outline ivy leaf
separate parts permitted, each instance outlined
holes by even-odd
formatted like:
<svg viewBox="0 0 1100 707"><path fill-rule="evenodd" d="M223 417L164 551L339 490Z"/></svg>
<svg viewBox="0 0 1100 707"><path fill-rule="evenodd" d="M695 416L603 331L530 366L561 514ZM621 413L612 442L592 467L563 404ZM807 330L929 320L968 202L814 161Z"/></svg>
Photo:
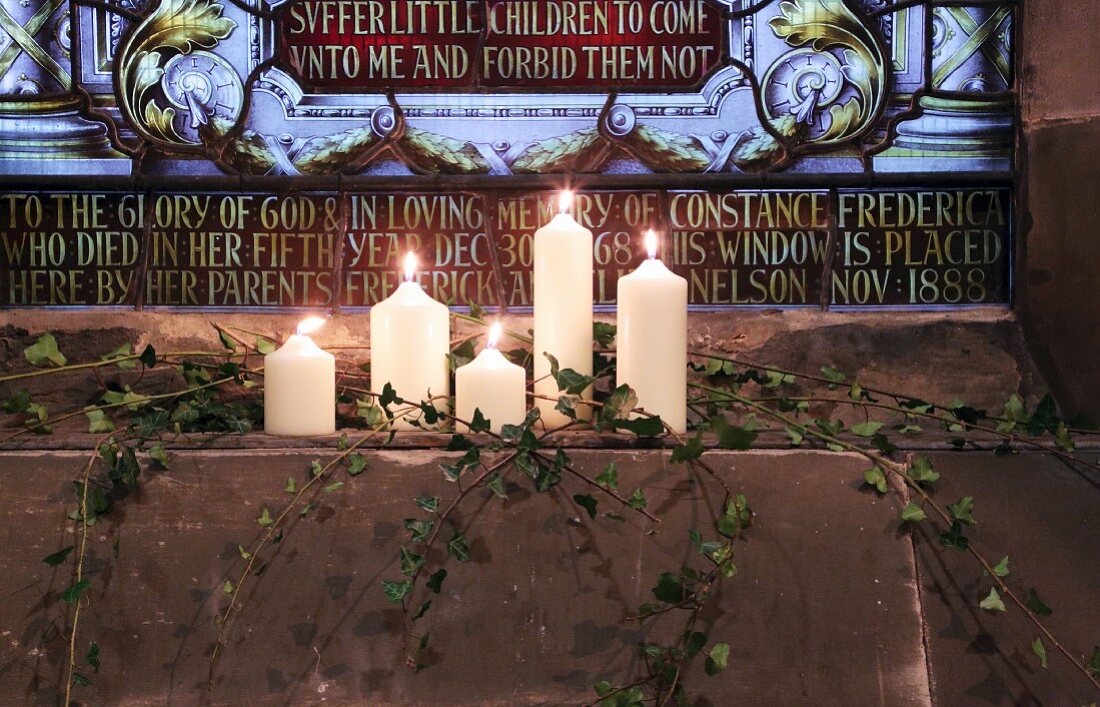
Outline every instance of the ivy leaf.
<svg viewBox="0 0 1100 707"><path fill-rule="evenodd" d="M925 520L927 517L923 509L918 506L913 502L910 502L905 509L902 510L901 515L902 521L909 522L919 522Z"/></svg>
<svg viewBox="0 0 1100 707"><path fill-rule="evenodd" d="M100 357L99 360L105 362L111 362L117 360L117 365L119 369L126 370L131 370L136 368L136 362L132 359L133 351L131 344L125 343L112 351Z"/></svg>
<svg viewBox="0 0 1100 707"><path fill-rule="evenodd" d="M1088 673L1094 676L1100 676L1100 646L1094 646L1093 652L1085 667Z"/></svg>
<svg viewBox="0 0 1100 707"><path fill-rule="evenodd" d="M389 601L400 604L404 597L412 592L413 586L411 581L404 581L398 582L383 580L382 582L385 595Z"/></svg>
<svg viewBox="0 0 1100 707"><path fill-rule="evenodd" d="M67 358L59 351L56 339L52 333L47 332L41 335L35 343L24 350L24 356L31 365L38 367L47 367L51 364L58 367L67 365Z"/></svg>
<svg viewBox="0 0 1100 707"><path fill-rule="evenodd" d="M235 353L237 349L235 341L222 329L217 329L220 342L229 352Z"/></svg>
<svg viewBox="0 0 1100 707"><path fill-rule="evenodd" d="M91 684L90 680L84 675L78 672L73 672L73 683L79 686L86 687Z"/></svg>
<svg viewBox="0 0 1100 707"><path fill-rule="evenodd" d="M961 523L972 525L976 522L972 514L974 501L972 496L961 497L956 503L947 506L952 518Z"/></svg>
<svg viewBox="0 0 1100 707"><path fill-rule="evenodd" d="M415 502L418 507L426 511L433 513L437 512L439 504L441 500L439 497L420 496L422 497L417 498Z"/></svg>
<svg viewBox="0 0 1100 707"><path fill-rule="evenodd" d="M610 347L615 338L617 333L617 329L616 325L602 322L593 322L593 339L599 348L605 349Z"/></svg>
<svg viewBox="0 0 1100 707"><path fill-rule="evenodd" d="M950 531L940 534L940 542L943 546L959 550L964 552L969 546L969 540L963 535L962 528L962 524L958 521L953 521Z"/></svg>
<svg viewBox="0 0 1100 707"><path fill-rule="evenodd" d="M342 488L345 483L341 481L337 481L323 488L325 494L332 493Z"/></svg>
<svg viewBox="0 0 1100 707"><path fill-rule="evenodd" d="M1048 658L1045 645L1040 636L1038 637L1031 643L1031 651L1039 658L1040 662L1041 668L1046 669L1048 668Z"/></svg>
<svg viewBox="0 0 1100 707"><path fill-rule="evenodd" d="M579 395L591 385L594 379L590 376L581 374L572 369L561 369L555 376L559 391L575 395Z"/></svg>
<svg viewBox="0 0 1100 707"><path fill-rule="evenodd" d="M632 509L639 510L645 509L648 504L648 500L641 488L637 488L628 500L628 504Z"/></svg>
<svg viewBox="0 0 1100 707"><path fill-rule="evenodd" d="M876 466L869 469L864 472L864 479L866 484L872 486L880 494L885 494L888 489L887 479L883 470L880 467Z"/></svg>
<svg viewBox="0 0 1100 707"><path fill-rule="evenodd" d="M434 521L423 521L416 519L405 519L403 523L404 529L410 533L411 539L415 542L425 543L434 525Z"/></svg>
<svg viewBox="0 0 1100 707"><path fill-rule="evenodd" d="M801 446L804 441L804 435L801 431L794 427L789 426L785 428L785 432L792 446L796 447Z"/></svg>
<svg viewBox="0 0 1100 707"><path fill-rule="evenodd" d="M573 496L573 500L587 512L588 516L593 520L597 514L597 508L598 502L593 496L585 494L577 494Z"/></svg>
<svg viewBox="0 0 1100 707"><path fill-rule="evenodd" d="M0 407L5 413L12 414L19 414L27 411L31 404L31 397L28 388L23 388L11 398L3 401Z"/></svg>
<svg viewBox="0 0 1100 707"><path fill-rule="evenodd" d="M297 492L297 488L296 481L293 477L288 477L286 484L283 491L289 494L293 494Z"/></svg>
<svg viewBox="0 0 1100 707"><path fill-rule="evenodd" d="M414 553L403 547L400 550L400 555L401 573L406 576L412 577L424 563L424 556Z"/></svg>
<svg viewBox="0 0 1100 707"><path fill-rule="evenodd" d="M696 631L689 634L684 645L684 650L687 657L694 657L702 650L706 643L707 635L701 632Z"/></svg>
<svg viewBox="0 0 1100 707"><path fill-rule="evenodd" d="M85 661L89 666L93 667L96 673L99 673L100 663L100 651L97 643L92 642L85 656Z"/></svg>
<svg viewBox="0 0 1100 707"><path fill-rule="evenodd" d="M264 507L263 506L261 515L257 522L260 526L265 528L270 526L274 524L274 520L271 516L268 508Z"/></svg>
<svg viewBox="0 0 1100 707"><path fill-rule="evenodd" d="M713 676L725 670L728 665L728 660L730 651L730 647L728 643L716 643L710 650L704 666L705 672L709 675Z"/></svg>
<svg viewBox="0 0 1100 707"><path fill-rule="evenodd" d="M105 415L104 411L93 406L85 409L85 413L89 421L88 433L97 434L111 432L116 429L114 423Z"/></svg>
<svg viewBox="0 0 1100 707"><path fill-rule="evenodd" d="M73 550L75 546L68 546L43 558L43 562L49 566L54 567L64 562Z"/></svg>
<svg viewBox="0 0 1100 707"><path fill-rule="evenodd" d="M1010 574L1009 565L1009 557L1005 556L998 564L993 567L993 574L999 577L1005 577Z"/></svg>
<svg viewBox="0 0 1100 707"><path fill-rule="evenodd" d="M633 419L622 419L616 420L614 424L616 428L622 429L632 433L639 437L654 437L658 436L664 432L664 425L660 417L640 417Z"/></svg>
<svg viewBox="0 0 1100 707"><path fill-rule="evenodd" d="M459 562L467 562L470 558L469 550L465 539L463 533L456 533L447 544L447 550L449 555Z"/></svg>
<svg viewBox="0 0 1100 707"><path fill-rule="evenodd" d="M842 384L846 382L846 376L838 371L827 366L821 366L820 371L823 377L831 383L830 389L835 389L835 384Z"/></svg>
<svg viewBox="0 0 1100 707"><path fill-rule="evenodd" d="M470 420L469 428L472 433L482 433L490 431L491 427L490 421L485 418L480 409L475 409L472 420Z"/></svg>
<svg viewBox="0 0 1100 707"><path fill-rule="evenodd" d="M139 361L147 368L154 368L157 360L155 348L151 345L147 345L139 356Z"/></svg>
<svg viewBox="0 0 1100 707"><path fill-rule="evenodd" d="M717 437L719 446L725 449L740 450L749 450L757 436L756 432L739 426L731 425L723 416L716 416L711 421L711 426Z"/></svg>
<svg viewBox="0 0 1100 707"><path fill-rule="evenodd" d="M603 413L606 418L611 419L625 419L638 405L637 393L626 384L617 387L605 402L603 408Z"/></svg>
<svg viewBox="0 0 1100 707"><path fill-rule="evenodd" d="M432 574L426 583L427 588L435 594L439 594L443 583L447 575L447 569L441 569Z"/></svg>
<svg viewBox="0 0 1100 707"><path fill-rule="evenodd" d="M1025 603L1029 611L1038 616L1049 616L1054 611L1040 599L1034 588L1031 588L1026 598Z"/></svg>
<svg viewBox="0 0 1100 707"><path fill-rule="evenodd" d="M495 472L486 479L486 486L492 493L500 498L507 498L507 493L505 483L502 475L498 472Z"/></svg>
<svg viewBox="0 0 1100 707"><path fill-rule="evenodd" d="M883 427L883 422L869 421L850 425L849 430L855 435L866 438L870 438Z"/></svg>
<svg viewBox="0 0 1100 707"><path fill-rule="evenodd" d="M1000 595L995 588L991 588L989 593L979 604L980 608L987 610L993 611L1006 612L1006 607Z"/></svg>
<svg viewBox="0 0 1100 707"><path fill-rule="evenodd" d="M300 518L304 518L313 510L313 505L314 504L310 503L301 508L298 514Z"/></svg>
<svg viewBox="0 0 1100 707"><path fill-rule="evenodd" d="M222 587L223 594L228 596L233 594L234 590L234 586L232 582L226 579Z"/></svg>
<svg viewBox="0 0 1100 707"><path fill-rule="evenodd" d="M255 347L259 354L266 355L272 353L276 350L276 346L274 343L263 337L257 336L255 340Z"/></svg>
<svg viewBox="0 0 1100 707"><path fill-rule="evenodd" d="M253 554L248 551L242 546L238 544L238 550L240 555L242 559L247 560L251 558Z"/></svg>
<svg viewBox="0 0 1100 707"><path fill-rule="evenodd" d="M86 590L90 587L91 583L90 579L82 579L70 586L57 596L59 600L71 605L75 605Z"/></svg>
<svg viewBox="0 0 1100 707"><path fill-rule="evenodd" d="M684 444L674 447L670 459L671 463L681 463L698 459L702 456L704 449L703 442L701 433L695 436Z"/></svg>
<svg viewBox="0 0 1100 707"><path fill-rule="evenodd" d="M657 600L670 604L676 605L686 600L688 596L688 591L678 577L670 572L660 574L657 586L653 587L651 591Z"/></svg>
<svg viewBox="0 0 1100 707"><path fill-rule="evenodd" d="M926 457L916 457L913 461L909 472L911 479L915 482L925 484L932 484L939 480L940 476L933 468L931 460Z"/></svg>
<svg viewBox="0 0 1100 707"><path fill-rule="evenodd" d="M604 471L595 478L595 482L602 487L608 490L618 490L618 485L617 468L616 463L612 461L605 467Z"/></svg>
<svg viewBox="0 0 1100 707"><path fill-rule="evenodd" d="M348 474L353 477L358 475L365 471L367 466L366 458L361 453L353 453L348 458Z"/></svg>
<svg viewBox="0 0 1100 707"><path fill-rule="evenodd" d="M161 469L166 470L169 468L169 457L163 445L157 444L150 448L148 454L151 460L155 462Z"/></svg>
<svg viewBox="0 0 1100 707"><path fill-rule="evenodd" d="M425 615L432 604L432 600L424 601L412 616L412 620L415 621L419 619Z"/></svg>

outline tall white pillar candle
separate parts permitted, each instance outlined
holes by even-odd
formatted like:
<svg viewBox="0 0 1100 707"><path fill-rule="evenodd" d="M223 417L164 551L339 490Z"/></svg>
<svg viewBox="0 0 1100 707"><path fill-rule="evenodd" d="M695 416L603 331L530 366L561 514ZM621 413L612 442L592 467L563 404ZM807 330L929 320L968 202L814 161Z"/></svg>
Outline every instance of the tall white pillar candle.
<svg viewBox="0 0 1100 707"><path fill-rule="evenodd" d="M517 425L523 423L526 413L526 376L523 368L510 362L496 347L501 333L501 324L495 323L490 331L487 347L470 363L457 369L455 373L455 417L466 422L472 421L475 410L479 410L485 419L489 420L491 430L499 434L504 424ZM462 421L455 424L462 432L470 429Z"/></svg>
<svg viewBox="0 0 1100 707"><path fill-rule="evenodd" d="M313 317L300 323L296 334L290 337L279 349L264 357L264 429L268 434L286 436L305 436L330 434L335 432L336 392L335 357L319 348L307 334L325 324L323 318Z"/></svg>
<svg viewBox="0 0 1100 707"><path fill-rule="evenodd" d="M617 299L617 385L627 384L637 393L639 407L652 414L658 415L673 430L679 433L686 432L687 302L687 281L669 270L656 256L657 238L652 230L646 234L647 260L633 272L619 279Z"/></svg>
<svg viewBox="0 0 1100 707"><path fill-rule="evenodd" d="M414 280L416 265L415 254L409 253L405 263L405 280L390 297L372 307L370 313L371 391L381 395L386 383L390 384L399 397L414 405L433 397L448 396L450 391L448 361L450 341L450 316L446 306L432 299ZM414 412L395 420L394 427L402 430L416 429L409 419L419 419L420 413ZM446 408L445 401L436 399L431 403L438 408ZM406 407L402 405L390 409Z"/></svg>
<svg viewBox="0 0 1100 707"><path fill-rule="evenodd" d="M535 398L541 418L547 427L557 427L570 422L569 418L554 409L560 392L554 379L550 377L551 365L544 352L554 355L562 369L570 368L584 375L592 375L593 240L591 231L577 223L567 212L572 200L572 193L564 192L559 205L560 213L535 233L533 253L534 329L534 361L535 395L553 398L549 400ZM589 406L577 405L578 418L587 419L592 414ZM584 397L591 395L586 390Z"/></svg>

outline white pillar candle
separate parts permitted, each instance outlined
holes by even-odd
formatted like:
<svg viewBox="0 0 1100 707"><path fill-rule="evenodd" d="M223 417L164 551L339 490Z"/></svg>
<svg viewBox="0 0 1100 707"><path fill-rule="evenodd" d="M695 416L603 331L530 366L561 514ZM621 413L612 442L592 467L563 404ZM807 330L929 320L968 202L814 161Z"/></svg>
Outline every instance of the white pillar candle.
<svg viewBox="0 0 1100 707"><path fill-rule="evenodd" d="M534 329L534 361L535 395L553 398L549 400L535 398L541 418L547 427L557 427L570 422L568 417L554 409L560 393L555 380L550 375L551 365L544 352L554 356L562 369L572 369L584 375L592 375L593 242L592 232L575 221L567 212L572 200L572 194L566 191L559 200L560 213L535 233L533 253ZM576 407L578 418L586 419L591 416L591 409L583 404ZM590 392L586 390L583 397L590 398Z"/></svg>
<svg viewBox="0 0 1100 707"><path fill-rule="evenodd" d="M312 317L300 323L296 334L290 337L279 349L264 357L264 429L268 434L286 436L305 436L330 434L335 432L335 402L336 396L335 357L319 348L307 334L325 324L323 318Z"/></svg>
<svg viewBox="0 0 1100 707"><path fill-rule="evenodd" d="M370 313L371 391L381 395L386 383L390 384L398 396L411 404L417 404L430 398L449 395L448 355L450 344L450 315L446 306L432 299L414 280L416 265L415 254L408 253L405 264L405 280L390 297L372 307ZM415 412L395 420L395 429L416 429L409 420L420 418L420 413ZM431 402L438 408L446 408L445 401L437 400Z"/></svg>
<svg viewBox="0 0 1100 707"><path fill-rule="evenodd" d="M489 334L487 347L470 363L457 369L455 373L455 415L459 420L472 421L475 410L480 410L484 418L488 420L492 431L499 434L504 424L518 425L524 422L526 411L526 374L523 368L510 362L496 347L501 333L500 322L493 324ZM457 421L456 426L462 431L469 431L468 425Z"/></svg>
<svg viewBox="0 0 1100 707"><path fill-rule="evenodd" d="M617 299L617 385L627 384L637 393L639 407L652 414L658 415L673 430L679 433L686 432L687 301L687 281L669 270L656 256L657 238L652 230L646 234L647 260L633 272L619 279Z"/></svg>

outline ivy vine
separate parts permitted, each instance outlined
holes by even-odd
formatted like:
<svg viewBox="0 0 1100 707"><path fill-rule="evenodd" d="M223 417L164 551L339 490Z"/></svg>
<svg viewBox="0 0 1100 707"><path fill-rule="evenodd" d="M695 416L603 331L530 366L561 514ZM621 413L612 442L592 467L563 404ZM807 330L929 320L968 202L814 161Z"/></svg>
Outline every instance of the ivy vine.
<svg viewBox="0 0 1100 707"><path fill-rule="evenodd" d="M988 580L988 593L975 603L986 612L1016 611L1030 623L1036 636L1028 648L1043 669L1056 653L1100 691L1100 647L1087 654L1064 645L1043 621L1053 611L1034 587L1023 593L1011 570L1011 555L981 551L972 540L981 504L971 495L946 503L934 494L940 474L928 457L900 451L899 439L946 433L952 447L1011 454L1022 448L1044 451L1076 469L1100 470L1100 465L1076 454L1075 437L1091 432L1064 421L1048 395L1031 411L1015 393L994 413L954 400L945 404L863 385L857 376L824 367L811 375L704 351L691 351L688 404L692 414L691 433L680 436L642 408L629 386L615 387L614 325L595 324L593 377L550 363L561 395L552 401L571 422L547 430L533 405L525 420L495 433L478 410L471 420L456 420L446 397L420 402L405 400L387 384L380 392L368 390L369 361L361 347L337 347L343 361L338 377L339 434L331 457L315 460L281 489L288 499L279 507L263 507L255 521L262 531L250 545L238 544L239 566L222 585L207 687L211 694L234 623L247 620L243 588L264 580L270 561L298 519L308 519L320 496L370 475L364 445L383 446L395 439L390 423L406 415L422 430L437 432L454 458L440 470L454 490L448 495L410 498L403 545L397 549L399 574L382 580L378 590L403 611L405 664L418 672L430 641L429 618L448 576L470 560L470 538L477 534L476 517L459 513L465 504L509 496L521 483L537 494L564 496L592 521L616 523L636 514L655 532L662 518L650 508L645 487L621 488L615 461L592 477L573 464L565 431L583 428L635 439L638 446L666 449L671 463L685 466L701 482L719 490L723 500L705 527L692 527L684 540L694 560L652 576L651 597L626 621L644 623L664 614L681 618L669 641L638 644L640 672L623 684L596 682L589 705L624 706L688 704L687 666L701 660L708 676L728 668L731 639L711 635L704 611L724 582L737 576L736 554L754 520L750 503L706 460L709 449L750 450L764 431L782 431L791 446L859 454L869 463L860 480L878 495L898 498L899 525L933 525L942 548L969 556ZM92 609L88 565L88 530L123 506L140 487L143 470L171 468L170 448L214 434L246 434L262 427L263 355L275 350L275 335L214 324L217 347L204 351L166 351L124 343L95 360L70 363L52 333L44 333L22 351L32 370L0 377L0 410L19 425L0 434L0 446L22 436L52 434L56 425L83 416L96 441L74 479L65 522L75 528L75 542L42 558L46 566L71 568L71 582L56 597L45 638L63 636L67 658L64 705L102 669L97 641L81 635L81 614ZM100 387L93 404L73 410L50 411L37 385L76 370L92 376ZM452 315L477 331L452 341L452 368L472 360L486 322L482 311ZM519 346L504 353L514 362L532 369L530 333L506 332ZM580 421L580 407L592 407L591 421ZM841 410L857 412L858 422L846 422ZM590 386L596 392L592 401L579 397Z"/></svg>

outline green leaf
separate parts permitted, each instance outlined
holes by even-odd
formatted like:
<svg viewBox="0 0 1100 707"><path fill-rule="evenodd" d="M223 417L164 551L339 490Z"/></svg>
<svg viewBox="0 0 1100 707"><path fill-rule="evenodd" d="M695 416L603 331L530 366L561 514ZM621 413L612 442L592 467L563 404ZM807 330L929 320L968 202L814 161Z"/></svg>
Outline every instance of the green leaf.
<svg viewBox="0 0 1100 707"><path fill-rule="evenodd" d="M632 509L639 510L645 509L648 504L648 500L641 488L637 488L627 502Z"/></svg>
<svg viewBox="0 0 1100 707"><path fill-rule="evenodd" d="M224 348L231 352L237 352L236 343L223 329L217 329L219 339Z"/></svg>
<svg viewBox="0 0 1100 707"><path fill-rule="evenodd" d="M597 514L597 508L598 502L593 496L585 494L575 494L572 499L580 506L584 508L590 518L594 519Z"/></svg>
<svg viewBox="0 0 1100 707"><path fill-rule="evenodd" d="M91 683L89 679L86 676L79 672L73 672L73 683L79 686L85 687L90 685Z"/></svg>
<svg viewBox="0 0 1100 707"><path fill-rule="evenodd" d="M234 590L234 586L230 580L226 580L222 587L223 594L228 596L233 594Z"/></svg>
<svg viewBox="0 0 1100 707"><path fill-rule="evenodd" d="M1039 658L1041 667L1043 669L1048 669L1048 658L1046 648L1044 643L1040 637L1037 637L1031 644L1031 651Z"/></svg>
<svg viewBox="0 0 1100 707"><path fill-rule="evenodd" d="M99 358L100 361L107 362L118 360L117 365L119 369L126 370L131 370L136 368L137 363L131 358L133 354L132 346L128 343L124 343L117 348Z"/></svg>
<svg viewBox="0 0 1100 707"><path fill-rule="evenodd" d="M325 493L332 493L340 489L344 486L344 482L340 481L337 481L323 488Z"/></svg>
<svg viewBox="0 0 1100 707"><path fill-rule="evenodd" d="M925 484L932 484L939 480L940 475L934 471L932 461L926 457L916 457L913 461L909 473L911 479L915 482Z"/></svg>
<svg viewBox="0 0 1100 707"><path fill-rule="evenodd" d="M447 550L449 555L459 562L464 562L469 561L470 557L469 550L465 539L463 533L456 533L447 544Z"/></svg>
<svg viewBox="0 0 1100 707"><path fill-rule="evenodd" d="M401 603L404 597L411 593L413 589L413 585L411 581L404 581L398 582L383 580L382 582L384 593L388 600L394 603Z"/></svg>
<svg viewBox="0 0 1100 707"><path fill-rule="evenodd" d="M304 518L311 512L313 508L313 504L307 504L300 509L298 514L300 518Z"/></svg>
<svg viewBox="0 0 1100 707"><path fill-rule="evenodd" d="M705 645L707 640L707 635L701 632L696 631L689 634L686 639L684 645L684 650L687 657L693 657L701 651Z"/></svg>
<svg viewBox="0 0 1100 707"><path fill-rule="evenodd" d="M561 369L555 377L559 390L563 392L575 395L580 395L592 384L594 379L590 376L581 374L572 369Z"/></svg>
<svg viewBox="0 0 1100 707"><path fill-rule="evenodd" d="M99 673L100 663L100 651L97 643L92 642L85 656L85 662L89 665L94 668L95 672Z"/></svg>
<svg viewBox="0 0 1100 707"><path fill-rule="evenodd" d="M730 649L729 643L716 643L711 648L704 666L706 674L712 676L721 672L727 668Z"/></svg>
<svg viewBox="0 0 1100 707"><path fill-rule="evenodd" d="M685 601L689 596L688 591L678 577L670 572L660 574L657 586L653 587L651 591L657 600L663 602L670 604L678 604Z"/></svg>
<svg viewBox="0 0 1100 707"><path fill-rule="evenodd" d="M661 435L665 429L662 420L658 417L643 417L645 416L632 419L619 419L614 422L614 427L630 432L639 437L655 437Z"/></svg>
<svg viewBox="0 0 1100 707"><path fill-rule="evenodd" d="M995 588L991 588L989 593L979 604L980 608L987 610L993 611L1006 612L1006 607L1000 595Z"/></svg>
<svg viewBox="0 0 1100 707"><path fill-rule="evenodd" d="M1093 676L1100 676L1100 646L1094 646L1094 649L1089 660L1088 661L1085 666L1088 673Z"/></svg>
<svg viewBox="0 0 1100 707"><path fill-rule="evenodd" d="M628 385L624 384L617 387L605 402L601 413L608 419L626 419L634 409L638 407L638 400L636 392Z"/></svg>
<svg viewBox="0 0 1100 707"><path fill-rule="evenodd" d="M348 456L348 474L353 477L358 475L365 471L367 464L366 459L361 453L354 453Z"/></svg>
<svg viewBox="0 0 1100 707"><path fill-rule="evenodd" d="M155 348L151 345L147 345L139 356L139 361L147 368L154 368L157 360Z"/></svg>
<svg viewBox="0 0 1100 707"><path fill-rule="evenodd" d="M598 697L604 697L613 691L613 686L607 681L599 681L592 686Z"/></svg>
<svg viewBox="0 0 1100 707"><path fill-rule="evenodd" d="M426 511L433 513L437 512L441 499L437 497L422 496L417 498L415 502L418 507Z"/></svg>
<svg viewBox="0 0 1100 707"><path fill-rule="evenodd" d="M804 441L804 434L799 429L789 426L785 428L785 432L792 446L801 446Z"/></svg>
<svg viewBox="0 0 1100 707"><path fill-rule="evenodd" d="M913 502L910 502L905 509L902 510L901 515L901 519L906 522L919 522L925 520L927 517L923 509L918 506Z"/></svg>
<svg viewBox="0 0 1100 707"><path fill-rule="evenodd" d="M612 461L605 468L602 473L595 478L595 482L602 487L608 490L618 490L618 485L617 468L616 463Z"/></svg>
<svg viewBox="0 0 1100 707"><path fill-rule="evenodd" d="M883 422L869 421L852 425L848 428L852 433L858 436L868 438L872 437L877 431L883 427Z"/></svg>
<svg viewBox="0 0 1100 707"><path fill-rule="evenodd" d="M55 366L64 366L68 363L66 357L59 351L56 339L52 333L47 332L41 335L35 343L24 350L24 356L31 365L38 367L48 367L50 363Z"/></svg>
<svg viewBox="0 0 1100 707"><path fill-rule="evenodd" d="M238 550L240 555L242 559L247 560L251 558L253 555L242 546L238 544Z"/></svg>
<svg viewBox="0 0 1100 707"><path fill-rule="evenodd" d="M51 567L56 566L64 562L73 550L75 546L68 546L43 558L44 563Z"/></svg>
<svg viewBox="0 0 1100 707"><path fill-rule="evenodd" d="M425 543L434 526L434 521L423 521L416 519L410 518L404 520L403 525L404 529L410 533L411 539L415 542Z"/></svg>
<svg viewBox="0 0 1100 707"><path fill-rule="evenodd" d="M1009 565L1009 557L1005 556L998 564L993 567L993 574L999 577L1005 577L1010 574Z"/></svg>
<svg viewBox="0 0 1100 707"><path fill-rule="evenodd" d="M947 505L947 508L953 518L957 521L968 525L972 525L976 522L972 514L973 510L974 499L970 495L960 499L956 503Z"/></svg>
<svg viewBox="0 0 1100 707"><path fill-rule="evenodd" d="M407 548L401 547L400 554L401 574L412 577L424 563L424 556L409 551Z"/></svg>
<svg viewBox="0 0 1100 707"><path fill-rule="evenodd" d="M58 595L58 599L70 605L75 605L83 594L91 586L91 581L85 578L73 584Z"/></svg>
<svg viewBox="0 0 1100 707"><path fill-rule="evenodd" d="M616 325L602 322L593 322L593 339L597 346L602 349L609 348L616 337L617 329Z"/></svg>
<svg viewBox="0 0 1100 707"><path fill-rule="evenodd" d="M283 491L289 494L293 494L297 492L297 488L296 481L293 477L288 477L286 484Z"/></svg>
<svg viewBox="0 0 1100 707"><path fill-rule="evenodd" d="M167 470L169 467L169 457L163 445L157 444L150 448L148 453L151 460L155 462L162 469Z"/></svg>
<svg viewBox="0 0 1100 707"><path fill-rule="evenodd" d="M440 569L431 575L429 579L426 583L427 588L435 594L439 594L443 583L448 574L446 569Z"/></svg>
<svg viewBox="0 0 1100 707"><path fill-rule="evenodd" d="M960 522L954 521L949 531L941 534L939 539L942 546L964 551L969 547L969 541L963 534L962 530L963 526Z"/></svg>
<svg viewBox="0 0 1100 707"><path fill-rule="evenodd" d="M272 353L277 349L276 345L274 343L263 337L257 336L255 340L255 348L260 354L265 355Z"/></svg>
<svg viewBox="0 0 1100 707"><path fill-rule="evenodd" d="M319 476L324 472L324 468L318 460L314 460L311 462L310 473L311 478L315 478Z"/></svg>
<svg viewBox="0 0 1100 707"><path fill-rule="evenodd" d="M268 508L264 507L263 506L261 515L258 520L258 524L262 527L266 528L274 524L274 520L271 516Z"/></svg>
<svg viewBox="0 0 1100 707"><path fill-rule="evenodd" d="M884 472L881 467L876 466L864 471L864 477L865 483L875 488L878 493L883 494L887 493L888 487L887 480Z"/></svg>
<svg viewBox="0 0 1100 707"><path fill-rule="evenodd" d="M498 472L493 472L486 480L486 487L495 495L500 498L507 498L507 492L503 476Z"/></svg>
<svg viewBox="0 0 1100 707"><path fill-rule="evenodd" d="M756 432L739 426L731 425L723 416L716 416L711 421L711 426L716 435L719 446L725 449L740 450L749 450L757 436Z"/></svg>
<svg viewBox="0 0 1100 707"><path fill-rule="evenodd" d="M845 375L827 366L823 366L819 369L825 379L834 384L843 384L847 380Z"/></svg>
<svg viewBox="0 0 1100 707"><path fill-rule="evenodd" d="M702 456L704 449L703 442L701 433L695 436L684 444L674 447L670 459L671 463L681 463L698 459Z"/></svg>
<svg viewBox="0 0 1100 707"><path fill-rule="evenodd" d="M27 411L31 404L31 397L28 388L22 388L11 398L3 401L0 407L5 413L12 414L19 414Z"/></svg>
<svg viewBox="0 0 1100 707"><path fill-rule="evenodd" d="M419 619L425 615L432 604L432 600L424 601L412 616L412 620L415 621Z"/></svg>
<svg viewBox="0 0 1100 707"><path fill-rule="evenodd" d="M1054 611L1040 599L1035 589L1031 588L1026 598L1025 603L1029 611L1038 616L1049 616Z"/></svg>

